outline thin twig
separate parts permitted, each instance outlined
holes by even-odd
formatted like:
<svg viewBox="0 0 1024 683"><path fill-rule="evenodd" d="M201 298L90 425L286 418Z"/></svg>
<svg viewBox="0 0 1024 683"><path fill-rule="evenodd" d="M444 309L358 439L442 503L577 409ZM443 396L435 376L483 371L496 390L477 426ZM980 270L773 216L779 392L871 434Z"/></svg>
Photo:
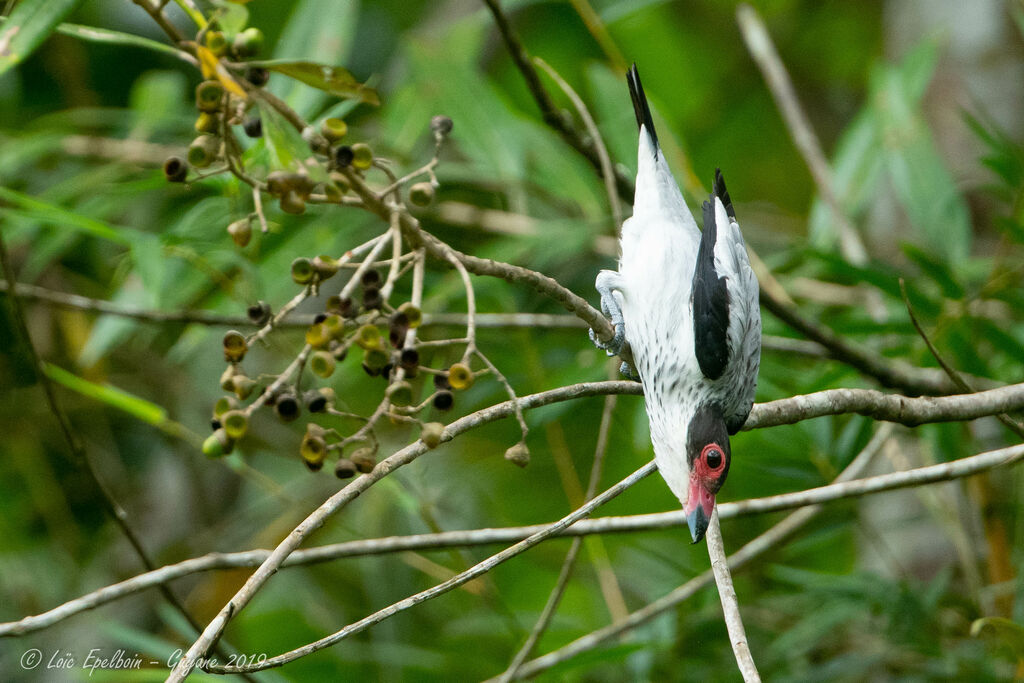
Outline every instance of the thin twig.
<svg viewBox="0 0 1024 683"><path fill-rule="evenodd" d="M519 669L533 651L540 638L547 628L560 603L572 574L579 551L582 545L583 536L574 538L560 570L559 575L539 618L527 639L503 674L497 679L502 683L506 683L514 678ZM606 455L612 417L617 400L616 395L610 395L605 398L592 467L584 500L588 501L595 495L603 470L603 464Z"/></svg>
<svg viewBox="0 0 1024 683"><path fill-rule="evenodd" d="M975 391L965 378L943 358L931 341L916 317L907 292L904 279L900 278L899 283L902 296L910 319L915 329L923 340L930 352L954 384L964 393L971 393ZM1017 420L1004 413L996 415L999 420L1019 437L1024 438L1024 426Z"/></svg>
<svg viewBox="0 0 1024 683"><path fill-rule="evenodd" d="M529 678L558 664L595 648L602 643L626 633L673 609L679 604L713 582L713 572L708 569L665 596L632 613L626 618L579 638L555 651L528 662L520 672L520 678ZM728 558L728 564L736 571L755 558L780 546L798 530L821 511L821 506L812 506L796 511L745 545L738 551ZM836 479L837 483L854 479L865 470L881 447L887 442L892 432L891 425L883 425L865 447ZM726 506L717 506L720 517Z"/></svg>
<svg viewBox="0 0 1024 683"><path fill-rule="evenodd" d="M499 0L484 0L494 17L495 23L514 63L523 76L530 91L541 112L544 121L552 128L571 146L587 159L596 170L602 172L602 164L593 140L586 140L562 112L558 109L542 84L529 56L500 6ZM616 170L614 178L617 190L621 198L626 201L632 201L634 190L633 182L622 173Z"/></svg>
<svg viewBox="0 0 1024 683"><path fill-rule="evenodd" d="M623 217L619 198L616 191L613 166L598 128L584 102L571 86L543 59L539 57L534 57L533 62L544 70L548 75L562 90L571 101L593 141L601 166L601 172L605 186L613 219L613 235L618 236L618 228L622 225Z"/></svg>
<svg viewBox="0 0 1024 683"><path fill-rule="evenodd" d="M408 241L415 246L422 246L432 258L449 263L452 256L457 259L470 271L477 275L498 277L508 281L528 284L541 293L556 301L585 321L598 335L602 340L610 339L614 332L609 321L583 298L570 291L552 278L541 273L519 266L473 256L460 252L421 228L419 222L408 213L402 212L400 216L402 229ZM375 192L367 186L363 179L346 167L343 172L355 192L363 201L367 208L386 220L390 218L391 209L378 199Z"/></svg>
<svg viewBox="0 0 1024 683"><path fill-rule="evenodd" d="M724 619L736 661L745 683L760 683L761 680L751 654L739 609L738 600L733 584L720 528L718 510L713 511L706 535L708 550L712 569L723 609Z"/></svg>
<svg viewBox="0 0 1024 683"><path fill-rule="evenodd" d="M220 637L229 620L243 609L268 580L282 565L285 559L313 532L322 526L326 521L372 485L396 469L410 463L428 450L425 444L420 440L403 448L377 464L372 471L356 478L327 500L292 531L274 550L209 624L197 640L193 643L174 669L168 679L170 683L180 682L186 678L199 658L205 654ZM639 384L627 382L604 382L579 384L521 398L520 405L523 410L554 402L602 394L617 389L625 393L636 393ZM478 411L453 422L442 432L441 441L445 442L466 431L514 413L513 402L509 401Z"/></svg>
<svg viewBox="0 0 1024 683"><path fill-rule="evenodd" d="M838 229L843 256L853 264L862 265L867 262L867 252L860 237L844 212L836 194L830 169L820 144L799 102L786 69L773 44L767 29L755 10L750 5L742 4L737 9L737 17L747 48L760 68L771 93L781 113L795 145L805 160L820 194L830 208Z"/></svg>
<svg viewBox="0 0 1024 683"><path fill-rule="evenodd" d="M656 470L656 464L652 462L645 465L612 487L560 520L507 549L490 557L444 582L391 605L329 636L286 653L268 659L262 663L246 666L210 667L206 670L222 673L233 673L252 672L277 667L330 646L344 639L409 608L443 594L489 571L495 567L550 537L590 514L595 509L617 496Z"/></svg>
<svg viewBox="0 0 1024 683"><path fill-rule="evenodd" d="M15 325L30 358L37 378L43 390L50 412L54 415L75 462L83 468L99 492L102 506L118 526L144 567L149 571L155 570L156 565L143 544L141 539L129 522L127 513L100 477L85 447L75 431L67 414L60 404L44 364L32 340L18 296L9 292L7 297ZM168 586L161 584L160 590L164 597L185 619L196 632L201 632L202 627ZM0 268L6 281L16 283L16 275L0 231ZM217 652L223 656L223 651L218 647Z"/></svg>

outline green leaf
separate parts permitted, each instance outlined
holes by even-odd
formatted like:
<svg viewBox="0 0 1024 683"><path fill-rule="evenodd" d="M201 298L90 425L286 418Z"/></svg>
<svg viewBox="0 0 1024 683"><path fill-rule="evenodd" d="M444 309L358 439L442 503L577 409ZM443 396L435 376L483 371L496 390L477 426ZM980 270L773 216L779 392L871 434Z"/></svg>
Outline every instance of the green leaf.
<svg viewBox="0 0 1024 683"><path fill-rule="evenodd" d="M144 422L158 427L162 426L167 419L166 411L162 407L140 398L113 386L97 384L84 379L56 365L45 363L45 370L48 377L54 381L82 395L123 411Z"/></svg>
<svg viewBox="0 0 1024 683"><path fill-rule="evenodd" d="M243 5L236 2L232 2L225 0L216 0L212 3L218 8L211 17L211 21L215 19L221 30L225 33L228 38L231 38L246 28L249 20L249 13L247 8Z"/></svg>
<svg viewBox="0 0 1024 683"><path fill-rule="evenodd" d="M368 104L379 105L380 101L376 90L361 83L345 68L338 66L329 66L313 62L281 60L249 61L248 66L263 68L283 74L317 89L342 98L354 98Z"/></svg>
<svg viewBox="0 0 1024 683"><path fill-rule="evenodd" d="M164 43L127 33L108 29L69 23L58 24L56 31L64 35L91 42L124 46L132 46L163 53L193 64L194 61L189 54Z"/></svg>
<svg viewBox="0 0 1024 683"><path fill-rule="evenodd" d="M975 620L972 624L970 631L972 637L983 637L996 639L1009 648L1018 659L1024 659L1024 626L1009 619L998 617L986 617Z"/></svg>
<svg viewBox="0 0 1024 683"><path fill-rule="evenodd" d="M45 374L52 380L86 397L120 410L141 421L151 425L172 436L184 439L198 445L202 444L202 438L181 424L170 419L163 407L113 386L97 384L76 375L56 365L44 363Z"/></svg>
<svg viewBox="0 0 1024 683"><path fill-rule="evenodd" d="M112 226L104 222L69 211L61 207L7 188L0 186L0 200L13 204L24 210L25 214L41 222L73 228L91 235L126 246L130 245L130 238L143 233L130 228Z"/></svg>
<svg viewBox="0 0 1024 683"><path fill-rule="evenodd" d="M360 4L357 0L340 3L335 0L298 0L276 44L273 55L277 59L288 61L317 60L324 63L347 64L354 44ZM270 88L308 120L315 117L327 99L323 91L306 87L297 82L289 80L282 84L271 82Z"/></svg>
<svg viewBox="0 0 1024 683"><path fill-rule="evenodd" d="M53 31L57 24L80 4L82 0L24 0L16 6L0 30L0 76L26 59Z"/></svg>

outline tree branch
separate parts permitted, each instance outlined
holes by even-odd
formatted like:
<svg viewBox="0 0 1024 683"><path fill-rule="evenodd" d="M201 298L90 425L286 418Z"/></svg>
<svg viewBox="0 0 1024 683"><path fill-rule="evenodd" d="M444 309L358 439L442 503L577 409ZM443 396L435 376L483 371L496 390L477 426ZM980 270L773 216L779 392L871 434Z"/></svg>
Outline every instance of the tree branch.
<svg viewBox="0 0 1024 683"><path fill-rule="evenodd" d="M761 679L750 651L739 609L738 600L732 580L720 528L718 510L714 509L706 535L711 566L723 609L724 619L736 661L745 683L760 683Z"/></svg>

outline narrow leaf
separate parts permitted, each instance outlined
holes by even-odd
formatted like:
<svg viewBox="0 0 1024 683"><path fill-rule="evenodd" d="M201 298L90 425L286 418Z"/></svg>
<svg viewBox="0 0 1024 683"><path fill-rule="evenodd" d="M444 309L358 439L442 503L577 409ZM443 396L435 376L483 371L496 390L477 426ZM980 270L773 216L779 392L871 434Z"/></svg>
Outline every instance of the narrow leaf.
<svg viewBox="0 0 1024 683"><path fill-rule="evenodd" d="M113 386L97 384L82 378L58 366L46 362L45 370L48 377L54 381L82 395L123 411L144 422L162 428L167 420L166 410L162 407Z"/></svg>
<svg viewBox="0 0 1024 683"><path fill-rule="evenodd" d="M24 0L16 6L0 30L0 76L29 57L53 31L60 21L80 4L82 0Z"/></svg>
<svg viewBox="0 0 1024 683"><path fill-rule="evenodd" d="M380 105L378 93L372 88L358 82L348 69L338 66L329 66L312 62L282 60L250 61L249 66L263 68L283 74L315 88L342 98L354 98L368 104Z"/></svg>

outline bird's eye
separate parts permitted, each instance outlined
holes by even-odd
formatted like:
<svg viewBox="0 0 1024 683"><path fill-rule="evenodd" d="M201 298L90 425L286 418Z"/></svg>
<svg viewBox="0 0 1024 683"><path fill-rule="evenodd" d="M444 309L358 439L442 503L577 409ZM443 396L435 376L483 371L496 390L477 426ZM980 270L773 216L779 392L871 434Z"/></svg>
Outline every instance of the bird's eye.
<svg viewBox="0 0 1024 683"><path fill-rule="evenodd" d="M715 448L707 450L706 459L708 467L712 469L718 469L721 465L723 460L721 451Z"/></svg>

